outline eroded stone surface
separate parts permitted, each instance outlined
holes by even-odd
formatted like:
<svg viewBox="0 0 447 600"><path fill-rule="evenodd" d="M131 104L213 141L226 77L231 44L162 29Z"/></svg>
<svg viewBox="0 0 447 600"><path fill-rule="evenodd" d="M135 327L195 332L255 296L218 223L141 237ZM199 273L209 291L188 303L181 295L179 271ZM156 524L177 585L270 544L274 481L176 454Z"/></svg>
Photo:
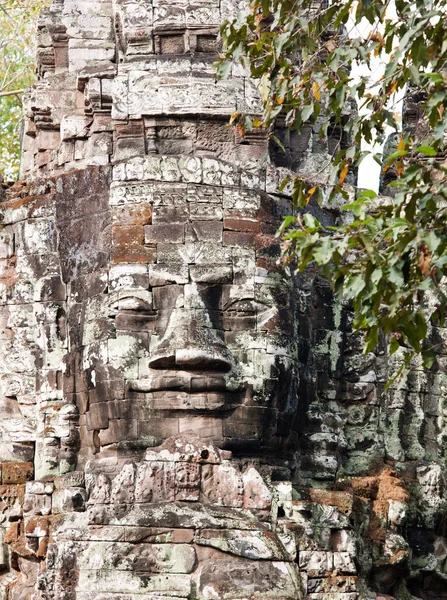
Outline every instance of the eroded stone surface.
<svg viewBox="0 0 447 600"><path fill-rule="evenodd" d="M322 141L309 125L300 137L276 126L284 151L272 145L263 131L248 132L244 138L226 124L232 112L259 110L256 87L238 67L227 81L216 83L213 68L219 23L247 6L246 1L54 0L39 21L37 48L38 81L26 98L22 183L1 187L0 217L0 593L6 600L246 600L332 600L444 598L447 546L445 523L445 358L441 350L434 372L416 371L384 394L383 387L393 366L382 348L363 357L360 341L350 333L351 311L335 303L327 284L314 271L292 278L278 267L279 247L275 234L282 216L291 210L288 199L274 195L282 178L293 170L324 185L329 155L336 149L339 132ZM433 344L445 341L445 330L432 330ZM333 209L319 214L329 225L337 216Z"/></svg>

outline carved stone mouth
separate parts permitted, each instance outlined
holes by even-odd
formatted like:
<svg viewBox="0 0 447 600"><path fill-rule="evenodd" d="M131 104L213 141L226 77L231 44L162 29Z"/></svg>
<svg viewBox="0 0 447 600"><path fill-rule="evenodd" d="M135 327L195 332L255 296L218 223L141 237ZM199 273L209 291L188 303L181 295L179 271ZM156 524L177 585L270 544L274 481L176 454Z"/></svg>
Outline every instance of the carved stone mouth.
<svg viewBox="0 0 447 600"><path fill-rule="evenodd" d="M219 392L241 392L244 386L240 381L229 380L229 378L218 374L211 374L208 372L204 375L182 372L180 373L166 373L142 379L130 380L128 383L130 391L141 392L151 392L174 391L191 394Z"/></svg>

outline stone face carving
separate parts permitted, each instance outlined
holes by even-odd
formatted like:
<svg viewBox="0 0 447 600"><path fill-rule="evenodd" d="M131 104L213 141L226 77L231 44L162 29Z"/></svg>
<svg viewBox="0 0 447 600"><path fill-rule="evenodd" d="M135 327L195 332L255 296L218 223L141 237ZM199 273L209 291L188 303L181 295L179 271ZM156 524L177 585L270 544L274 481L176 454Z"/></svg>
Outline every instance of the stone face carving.
<svg viewBox="0 0 447 600"><path fill-rule="evenodd" d="M324 165L338 140L320 140L310 127L299 137L276 124L285 152L268 143L266 132L250 132L243 138L226 123L234 110L255 112L260 108L255 84L238 68L227 81L216 83L212 66L218 47L218 23L246 7L245 1L54 0L39 21L37 47L38 81L26 98L22 182L0 191L0 597L10 600L158 600L177 597L193 600L344 600L442 597L446 559L443 355L437 373L416 372L384 395L388 359L381 350L363 357L360 341L350 333L350 307L337 307L325 282L314 271L292 278L278 266L279 246L275 235L282 216L291 210L288 200L274 192L289 168L319 182L325 181ZM337 215L328 210L319 215L330 224Z"/></svg>

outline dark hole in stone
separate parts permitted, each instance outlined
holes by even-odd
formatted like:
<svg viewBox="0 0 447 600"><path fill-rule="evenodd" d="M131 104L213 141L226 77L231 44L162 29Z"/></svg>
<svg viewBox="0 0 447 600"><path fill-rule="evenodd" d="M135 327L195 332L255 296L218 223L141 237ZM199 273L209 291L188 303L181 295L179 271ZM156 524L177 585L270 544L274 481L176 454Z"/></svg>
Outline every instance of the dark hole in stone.
<svg viewBox="0 0 447 600"><path fill-rule="evenodd" d="M66 315L65 311L61 308L59 308L56 315L56 334L59 340L65 341L67 336L67 332L66 328L67 324L66 319Z"/></svg>
<svg viewBox="0 0 447 600"><path fill-rule="evenodd" d="M205 449L201 451L201 458L205 460L208 459L209 455L209 451L206 449Z"/></svg>
<svg viewBox="0 0 447 600"><path fill-rule="evenodd" d="M79 493L76 493L72 498L72 500L73 508L76 509L82 508L84 504L83 496Z"/></svg>
<svg viewBox="0 0 447 600"><path fill-rule="evenodd" d="M283 508L281 507L279 507L278 510L278 517L285 517L285 512Z"/></svg>

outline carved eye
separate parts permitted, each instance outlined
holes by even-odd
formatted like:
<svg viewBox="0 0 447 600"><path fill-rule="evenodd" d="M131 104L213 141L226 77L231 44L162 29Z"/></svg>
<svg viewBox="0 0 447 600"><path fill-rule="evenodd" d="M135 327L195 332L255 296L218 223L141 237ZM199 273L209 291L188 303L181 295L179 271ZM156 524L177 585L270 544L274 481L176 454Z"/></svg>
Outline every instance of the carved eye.
<svg viewBox="0 0 447 600"><path fill-rule="evenodd" d="M132 296L121 298L119 300L112 304L111 309L115 311L143 311L148 312L153 310L152 305L148 302L140 298Z"/></svg>
<svg viewBox="0 0 447 600"><path fill-rule="evenodd" d="M238 299L229 302L224 308L224 310L229 312L248 313L256 313L258 310L258 303L256 303L254 299L246 298Z"/></svg>
<svg viewBox="0 0 447 600"><path fill-rule="evenodd" d="M237 299L229 303L224 309L231 317L231 313L236 313L240 316L255 316L259 319L263 320L268 314L272 310L271 306L255 300L251 298L244 298L240 299Z"/></svg>
<svg viewBox="0 0 447 600"><path fill-rule="evenodd" d="M142 333L143 332L153 331L157 313L153 308L151 301L129 295L125 297L120 298L111 305L111 315L115 322L116 331L130 331Z"/></svg>

